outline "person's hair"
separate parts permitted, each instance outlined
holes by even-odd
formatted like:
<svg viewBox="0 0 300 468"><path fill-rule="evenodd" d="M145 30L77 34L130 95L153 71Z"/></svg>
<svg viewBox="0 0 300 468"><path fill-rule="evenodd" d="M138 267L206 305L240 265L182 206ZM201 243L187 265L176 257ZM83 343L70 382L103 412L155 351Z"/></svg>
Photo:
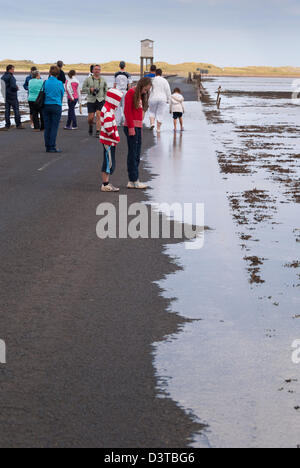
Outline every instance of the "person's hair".
<svg viewBox="0 0 300 468"><path fill-rule="evenodd" d="M38 67L34 66L32 67L31 68L31 73L35 72L37 69L37 68Z"/></svg>
<svg viewBox="0 0 300 468"><path fill-rule="evenodd" d="M176 93L181 94L181 92L180 88L175 88L173 92L173 94Z"/></svg>
<svg viewBox="0 0 300 468"><path fill-rule="evenodd" d="M14 67L14 66L10 64L10 66L9 64L6 68L7 73L8 72L16 67Z"/></svg>
<svg viewBox="0 0 300 468"><path fill-rule="evenodd" d="M137 84L134 96L134 105L135 109L139 109L140 105L140 101L142 100L142 106L145 113L148 109L149 105L149 100L150 92L145 93L147 94L142 95L142 89L147 86L152 85L152 81L151 78L146 77L141 79L140 80Z"/></svg>
<svg viewBox="0 0 300 468"><path fill-rule="evenodd" d="M33 71L32 72L32 78L35 79L40 75L40 73L37 69Z"/></svg>
<svg viewBox="0 0 300 468"><path fill-rule="evenodd" d="M152 72L156 72L157 68L156 65L151 65L150 71Z"/></svg>
<svg viewBox="0 0 300 468"><path fill-rule="evenodd" d="M74 70L70 70L68 74L69 78L73 78L76 74L76 71Z"/></svg>
<svg viewBox="0 0 300 468"><path fill-rule="evenodd" d="M163 73L162 69L157 69L156 72L156 76L162 76L163 74Z"/></svg>
<svg viewBox="0 0 300 468"><path fill-rule="evenodd" d="M122 69L122 70L126 68L126 62L125 61L121 61L119 67L120 65L120 69Z"/></svg>
<svg viewBox="0 0 300 468"><path fill-rule="evenodd" d="M57 61L57 67L62 68L64 65L63 61Z"/></svg>
<svg viewBox="0 0 300 468"><path fill-rule="evenodd" d="M94 73L93 72L95 66L93 63L90 67L90 73Z"/></svg>
<svg viewBox="0 0 300 468"><path fill-rule="evenodd" d="M58 66L54 65L50 67L50 71L49 72L50 76L58 77L60 73L60 70Z"/></svg>

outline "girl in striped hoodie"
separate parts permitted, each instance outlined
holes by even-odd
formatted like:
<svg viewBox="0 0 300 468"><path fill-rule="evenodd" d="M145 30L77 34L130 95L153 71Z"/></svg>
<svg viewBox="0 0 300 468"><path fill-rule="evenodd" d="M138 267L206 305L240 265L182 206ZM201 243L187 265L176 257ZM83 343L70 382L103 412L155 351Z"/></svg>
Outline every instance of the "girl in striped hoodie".
<svg viewBox="0 0 300 468"><path fill-rule="evenodd" d="M104 149L104 159L102 169L102 179L103 181L101 189L102 192L119 192L119 189L109 183L110 176L114 173L116 165L116 160L115 156L116 152L116 147L120 140L115 117L115 113L121 102L123 96L123 92L117 89L110 89L107 93L106 101L101 112L101 126L100 141L103 145Z"/></svg>

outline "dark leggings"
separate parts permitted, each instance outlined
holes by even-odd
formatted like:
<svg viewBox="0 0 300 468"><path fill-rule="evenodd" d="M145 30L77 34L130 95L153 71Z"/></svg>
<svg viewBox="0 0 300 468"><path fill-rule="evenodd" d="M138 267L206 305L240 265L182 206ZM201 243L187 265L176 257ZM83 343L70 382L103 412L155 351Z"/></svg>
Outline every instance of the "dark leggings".
<svg viewBox="0 0 300 468"><path fill-rule="evenodd" d="M114 146L109 147L109 150L106 149L103 144L104 154L104 159L103 161L102 172L108 174L113 175L114 172L116 167L116 160L115 156L116 152L116 147Z"/></svg>
<svg viewBox="0 0 300 468"><path fill-rule="evenodd" d="M78 102L78 98L73 101L69 99L68 100L68 118L66 126L69 128L77 128L77 120L76 115L75 108Z"/></svg>
<svg viewBox="0 0 300 468"><path fill-rule="evenodd" d="M124 127L124 131L127 138L128 146L128 174L130 182L137 182L139 179L139 169L141 153L142 143L142 128L135 128L135 136L129 136L129 132L128 127Z"/></svg>
<svg viewBox="0 0 300 468"><path fill-rule="evenodd" d="M29 101L30 113L31 117L32 115L32 120L34 125L34 129L36 130L41 129L39 130L44 130L44 120L42 112L37 110L36 111L35 104L33 101Z"/></svg>

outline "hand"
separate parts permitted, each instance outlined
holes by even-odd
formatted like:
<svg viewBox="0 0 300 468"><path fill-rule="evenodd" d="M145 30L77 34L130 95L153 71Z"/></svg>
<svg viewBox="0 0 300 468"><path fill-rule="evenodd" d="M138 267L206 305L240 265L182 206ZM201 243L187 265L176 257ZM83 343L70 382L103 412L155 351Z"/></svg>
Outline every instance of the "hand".
<svg viewBox="0 0 300 468"><path fill-rule="evenodd" d="M93 94L95 89L96 88L90 88L90 92Z"/></svg>

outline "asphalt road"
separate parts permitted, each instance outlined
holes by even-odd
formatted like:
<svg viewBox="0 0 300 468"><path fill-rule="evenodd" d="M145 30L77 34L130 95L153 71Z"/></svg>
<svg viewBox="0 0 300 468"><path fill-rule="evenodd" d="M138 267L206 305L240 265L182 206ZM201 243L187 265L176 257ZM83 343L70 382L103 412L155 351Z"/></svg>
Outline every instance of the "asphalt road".
<svg viewBox="0 0 300 468"><path fill-rule="evenodd" d="M44 152L42 135L32 132L27 125L26 131L0 132L0 339L5 340L7 348L7 365L0 365L0 447L186 447L198 427L170 398L159 396L152 355L153 343L176 331L180 323L180 318L166 312L169 303L159 296L159 287L152 283L176 268L162 252L163 242L159 240L99 240L96 235L96 208L101 201L112 201L118 206L118 194L101 194L99 190L100 162L100 143L94 138L88 138L86 120L81 118L78 132L60 132L58 140L63 153L57 157ZM123 136L117 154L118 168L112 183L121 187L121 194L126 194L126 143ZM153 144L153 135L144 130L144 149ZM146 199L142 192L129 192L131 202ZM150 175L143 169L141 179L149 180Z"/></svg>

